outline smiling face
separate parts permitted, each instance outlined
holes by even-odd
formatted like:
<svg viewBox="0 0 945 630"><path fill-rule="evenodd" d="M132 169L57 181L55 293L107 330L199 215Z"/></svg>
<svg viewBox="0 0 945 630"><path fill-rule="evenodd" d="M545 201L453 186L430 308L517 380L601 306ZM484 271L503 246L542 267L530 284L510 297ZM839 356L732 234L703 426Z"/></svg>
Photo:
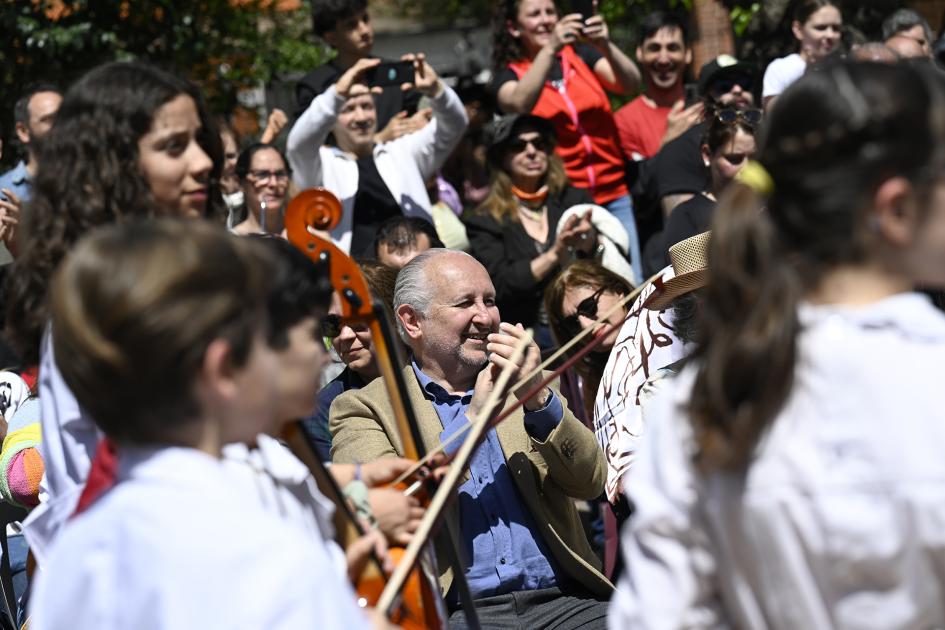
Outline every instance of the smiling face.
<svg viewBox="0 0 945 630"><path fill-rule="evenodd" d="M416 336L412 337L411 346L421 363L425 372L434 377L441 376L459 388L465 388L488 363L487 347L487 335L498 330L500 318L495 299L495 289L486 269L472 257L457 253L443 253L426 262L425 271L433 291L426 314L419 317Z"/></svg>
<svg viewBox="0 0 945 630"><path fill-rule="evenodd" d="M517 16L515 22L506 24L510 34L521 42L524 51L529 58L533 58L541 48L547 44L559 18L555 5L553 0L521 0L518 6Z"/></svg>
<svg viewBox="0 0 945 630"><path fill-rule="evenodd" d="M713 192L717 197L744 166L748 160L752 158L756 151L755 136L738 127L731 140L722 144L713 154L707 145L702 146L703 158L708 164L711 175Z"/></svg>
<svg viewBox="0 0 945 630"><path fill-rule="evenodd" d="M138 140L139 166L149 186L152 195L156 202L171 214L188 217L199 217L205 214L207 204L209 178L213 165L212 161L197 141L197 136L202 128L196 105L190 96L181 94L165 104L156 111L149 131Z"/></svg>
<svg viewBox="0 0 945 630"><path fill-rule="evenodd" d="M623 297L609 290L601 290L597 287L585 286L569 287L564 294L561 310L565 327L572 336L581 330L588 328L594 328L593 336L604 334L608 323L615 324L613 328L592 352L609 353L613 347L619 335L621 325L626 315L626 308L619 308L602 322L596 322L597 318L608 312Z"/></svg>
<svg viewBox="0 0 945 630"><path fill-rule="evenodd" d="M548 152L550 148L546 139L538 131L522 131L509 141L505 153L503 167L515 186L522 189L531 190L537 188L548 171Z"/></svg>
<svg viewBox="0 0 945 630"><path fill-rule="evenodd" d="M339 356L344 364L367 381L371 380L380 374L373 352L372 333L366 324L345 324L340 326L339 334L331 340L332 346ZM341 316L342 310L336 293L332 300L332 305L328 312L332 315Z"/></svg>
<svg viewBox="0 0 945 630"><path fill-rule="evenodd" d="M648 89L660 91L668 91L683 83L686 66L693 60L691 50L687 48L684 42L683 33L677 26L667 26L659 29L653 36L645 39L642 45L637 48L636 55L638 63L644 68Z"/></svg>
<svg viewBox="0 0 945 630"><path fill-rule="evenodd" d="M816 11L802 24L796 21L792 24L792 31L801 44L800 54L807 63L814 63L836 51L840 42L842 26L842 17L840 12L835 6L824 6Z"/></svg>
<svg viewBox="0 0 945 630"><path fill-rule="evenodd" d="M341 150L359 155L370 153L374 144L374 135L377 129L377 120L374 100L367 87L362 85L356 85L352 89L349 97L346 101L338 115L333 130L338 146Z"/></svg>
<svg viewBox="0 0 945 630"><path fill-rule="evenodd" d="M277 150L270 148L262 148L255 152L252 156L244 187L248 207L258 216L263 202L268 210L281 208L285 201L289 181L289 177L286 164Z"/></svg>

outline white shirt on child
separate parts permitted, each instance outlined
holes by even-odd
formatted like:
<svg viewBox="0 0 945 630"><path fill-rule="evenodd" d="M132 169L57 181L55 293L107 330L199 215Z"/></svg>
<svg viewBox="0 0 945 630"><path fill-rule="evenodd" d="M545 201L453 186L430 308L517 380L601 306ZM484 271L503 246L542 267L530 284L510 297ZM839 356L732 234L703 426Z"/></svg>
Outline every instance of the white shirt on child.
<svg viewBox="0 0 945 630"><path fill-rule="evenodd" d="M59 629L82 630L153 630L265 628L269 630L310 628L355 630L368 627L366 618L355 602L355 593L340 576L324 544L303 528L263 509L249 488L219 460L192 449L167 447L159 449L121 449L118 484L78 517L69 521L54 542L48 561L36 578L30 608L33 630Z"/></svg>
<svg viewBox="0 0 945 630"><path fill-rule="evenodd" d="M945 349L945 318L924 296L910 294L891 297L864 308L801 306L796 378L788 400L756 448L746 476L717 473L706 476L696 471L692 458L697 446L686 410L695 370L688 366L645 406L647 428L635 467L625 479L625 490L636 510L621 535L626 569L611 602L609 628L705 628L852 629L933 628L945 625L945 417L940 378Z"/></svg>

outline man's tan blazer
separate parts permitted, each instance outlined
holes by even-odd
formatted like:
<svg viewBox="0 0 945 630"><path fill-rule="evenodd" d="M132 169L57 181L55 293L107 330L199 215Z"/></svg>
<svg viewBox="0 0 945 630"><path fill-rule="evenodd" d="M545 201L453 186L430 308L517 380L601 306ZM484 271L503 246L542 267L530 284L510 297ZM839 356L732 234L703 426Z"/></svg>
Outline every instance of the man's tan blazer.
<svg viewBox="0 0 945 630"><path fill-rule="evenodd" d="M593 434L568 409L563 397L555 390L564 405L564 417L544 443L534 439L526 432L521 407L495 429L507 463L520 495L529 509L548 548L561 568L573 579L599 598L609 598L613 586L601 572L600 562L592 550L582 527L572 498L593 500L602 494L606 473L604 456ZM333 401L330 411L330 429L333 436L332 460L341 463L369 462L379 458L403 455L402 443L396 428L394 414L382 379L378 378L363 389L345 392ZM425 398L412 367L408 365L402 370L407 384L409 402L416 411L425 450L429 451L438 444L442 425L432 403ZM459 515L455 503L446 513L446 525L459 550L464 548L458 539ZM440 582L443 593L449 591L452 575L442 550L437 549L438 563L441 571ZM505 404L513 404L516 400L510 395Z"/></svg>

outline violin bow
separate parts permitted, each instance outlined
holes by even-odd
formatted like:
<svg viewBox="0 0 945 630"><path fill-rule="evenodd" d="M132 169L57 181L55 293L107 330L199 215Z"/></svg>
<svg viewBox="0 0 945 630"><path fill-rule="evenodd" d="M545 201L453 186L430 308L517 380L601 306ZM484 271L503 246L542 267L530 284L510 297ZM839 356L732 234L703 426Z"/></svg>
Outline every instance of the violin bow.
<svg viewBox="0 0 945 630"><path fill-rule="evenodd" d="M517 343L507 365L504 367L478 415L472 424L473 428L469 438L463 443L448 473L441 482L400 562L392 574L378 602L378 609L389 615L394 608L397 596L413 566L417 561L422 548L440 517L451 495L457 487L461 477L481 438L490 427L490 417L499 403L509 393L506 389L516 365L533 339L533 331L529 328L523 337Z"/></svg>
<svg viewBox="0 0 945 630"><path fill-rule="evenodd" d="M513 386L511 391L517 391L527 385L529 381L568 352L577 344L592 332L597 325L603 323L608 327L561 365L544 378L541 382L519 398L520 402L528 399L539 392L590 352L603 341L613 328L623 325L634 314L629 312L619 324L608 324L607 320L621 308L639 296L642 291L652 283L659 285L662 270L649 278L613 305L591 325L582 330ZM399 483L415 474L419 470L430 463L435 456L444 451L450 445L466 436L472 428L472 424L467 424L434 448L403 474L393 483ZM496 426L513 412L515 406L507 409L493 421L492 426Z"/></svg>

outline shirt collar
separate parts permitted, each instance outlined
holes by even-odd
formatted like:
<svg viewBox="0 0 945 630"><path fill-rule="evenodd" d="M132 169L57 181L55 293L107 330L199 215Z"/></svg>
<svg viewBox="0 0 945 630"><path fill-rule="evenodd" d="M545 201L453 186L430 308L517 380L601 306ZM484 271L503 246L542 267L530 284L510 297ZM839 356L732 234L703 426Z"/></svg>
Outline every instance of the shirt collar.
<svg viewBox="0 0 945 630"><path fill-rule="evenodd" d="M468 390L465 395L459 396L451 394L444 388L435 382L428 376L421 369L414 358L411 358L411 364L420 385L426 397L436 403L442 403L451 402L457 400L466 400L472 397L473 389Z"/></svg>
<svg viewBox="0 0 945 630"><path fill-rule="evenodd" d="M27 170L25 161L21 160L13 170L12 175L12 183L16 185L20 185L29 181L30 179L28 170Z"/></svg>

